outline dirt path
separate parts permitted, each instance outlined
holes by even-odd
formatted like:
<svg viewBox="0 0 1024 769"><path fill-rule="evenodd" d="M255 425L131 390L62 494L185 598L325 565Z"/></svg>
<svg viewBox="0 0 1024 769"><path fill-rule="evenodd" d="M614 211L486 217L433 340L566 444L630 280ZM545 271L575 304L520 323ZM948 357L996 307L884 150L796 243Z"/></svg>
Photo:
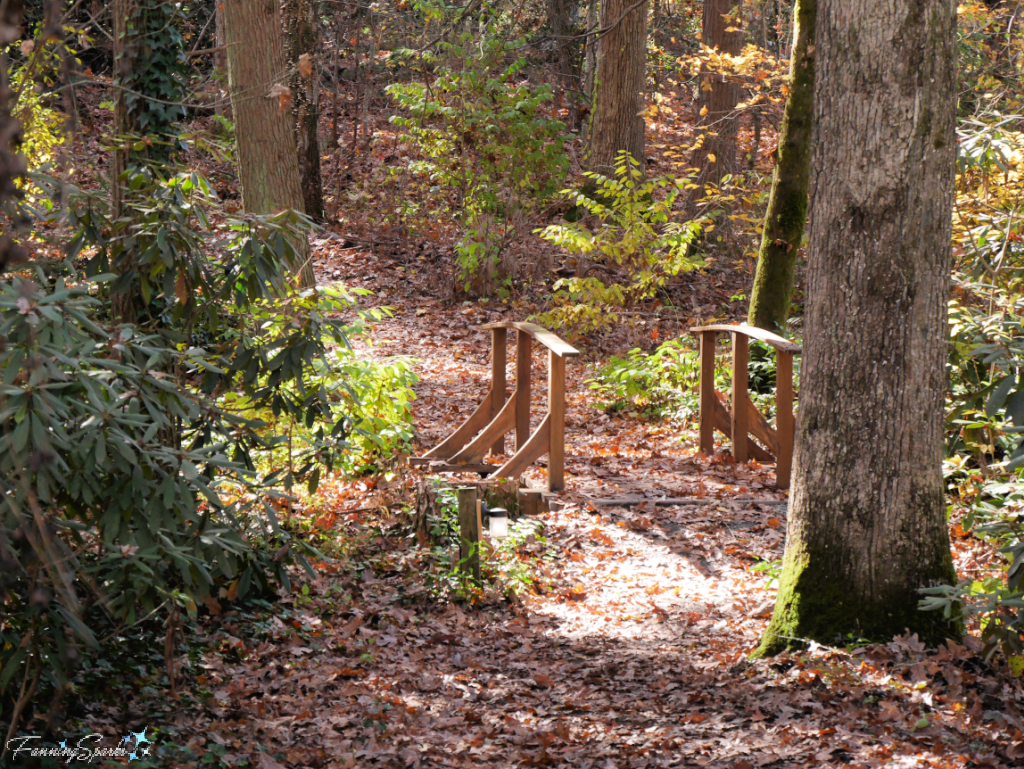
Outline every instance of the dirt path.
<svg viewBox="0 0 1024 769"><path fill-rule="evenodd" d="M543 540L534 543L542 586L511 602L495 595L475 606L440 601L424 588L423 562L397 515L369 512L379 491L360 479L321 495L317 516L331 512L342 555L317 566L316 580L296 573L296 591L274 602L203 617L176 663L183 680L176 700L158 684L137 686L129 696L89 707L88 726L115 739L125 723L153 723L166 759L160 766L349 769L353 767L562 767L608 769L651 767L1010 767L1024 764L1024 690L1019 681L983 662L977 643L926 652L913 637L860 648L817 648L753 663L746 661L767 621L775 593L753 564L780 559L784 548L785 516L770 467L705 460L695 454L694 435L676 428L605 416L587 405L588 362L572 361L568 371L566 508L543 516ZM516 314L472 305L443 306L433 298L428 276L402 275L399 263L325 241L318 244L320 278L371 288L396 314L376 327L371 355L412 355L419 377L415 415L420 451L438 441L471 412L488 386L490 341L480 324ZM586 498L627 496L699 496L709 503L682 507L594 507ZM956 559L961 567L972 557L970 546L957 539ZM537 356L535 381L543 381L545 362ZM543 466L530 471L541 482Z"/></svg>
<svg viewBox="0 0 1024 769"><path fill-rule="evenodd" d="M390 704L386 730L361 744L357 736L344 741L342 765L647 767L652 766L985 766L1012 765L1015 748L1006 739L1020 733L1021 686L988 674L971 649L954 646L928 656L913 637L886 645L838 651L822 648L752 664L745 661L767 622L775 594L752 564L781 558L785 533L784 495L774 491L773 468L706 460L695 454L695 435L626 418L610 418L589 406L585 382L593 368L583 360L568 366L565 510L545 516L545 535L556 556L545 570L553 589L507 610L471 610L452 605L441 615L382 610L388 630L361 628L353 637L377 638L379 652L365 678L348 685L356 706L371 692ZM490 338L478 328L487 321L521 318L474 304L447 308L416 290L414 281L384 293L397 314L376 329L377 354L402 354L418 358L415 414L421 451L434 444L469 415L488 387ZM704 497L712 503L682 507L596 508L587 497ZM361 600L386 606L403 577L397 573L390 583L366 586ZM534 382L545 382L546 358L534 355ZM544 387L534 387L535 415L542 406ZM514 344L509 348L509 382L514 376ZM371 287L380 287L380 270L371 272ZM544 461L530 473L542 483Z"/></svg>

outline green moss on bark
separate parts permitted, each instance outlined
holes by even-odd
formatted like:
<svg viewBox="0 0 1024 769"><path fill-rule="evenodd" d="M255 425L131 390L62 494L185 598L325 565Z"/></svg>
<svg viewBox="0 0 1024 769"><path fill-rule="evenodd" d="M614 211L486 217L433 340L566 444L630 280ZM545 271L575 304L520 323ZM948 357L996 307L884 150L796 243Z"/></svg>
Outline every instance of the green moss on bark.
<svg viewBox="0 0 1024 769"><path fill-rule="evenodd" d="M885 642L909 630L927 645L937 645L949 638L958 639L963 632L958 619L946 620L940 612L925 612L917 608L920 598L916 585L901 585L867 596L850 583L842 567L855 554L837 552L840 548L810 547L797 545L787 549L775 612L752 658L772 656L785 650L805 648L809 639L828 645L837 645L849 637ZM948 548L936 551L932 576L924 581L953 583L957 579Z"/></svg>
<svg viewBox="0 0 1024 769"><path fill-rule="evenodd" d="M814 29L816 17L816 0L798 0L795 15L794 44L790 77L790 87L780 131L779 153L763 230L758 262L749 310L749 324L777 332L782 331L788 317L798 252L807 216L810 160L813 123L814 59Z"/></svg>

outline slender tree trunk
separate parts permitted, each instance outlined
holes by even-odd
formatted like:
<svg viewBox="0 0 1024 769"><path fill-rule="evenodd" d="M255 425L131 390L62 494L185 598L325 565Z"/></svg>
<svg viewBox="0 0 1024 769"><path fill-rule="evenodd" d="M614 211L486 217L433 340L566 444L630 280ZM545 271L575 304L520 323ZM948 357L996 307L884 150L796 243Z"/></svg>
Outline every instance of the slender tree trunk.
<svg viewBox="0 0 1024 769"><path fill-rule="evenodd" d="M789 89L779 136L777 161L763 231L749 311L749 324L777 332L783 332L788 317L798 254L807 216L813 112L814 70L814 32L817 0L797 0L794 12L794 27Z"/></svg>
<svg viewBox="0 0 1024 769"><path fill-rule="evenodd" d="M324 209L318 129L320 112L319 106L320 40L316 0L285 0L284 15L289 64L297 70L291 81L291 88L294 99L295 131L299 166L305 210L311 218L322 221L324 217ZM300 59L304 54L308 59Z"/></svg>
<svg viewBox="0 0 1024 769"><path fill-rule="evenodd" d="M696 194L702 194L704 182L718 184L725 175L735 173L738 167L736 134L738 121L734 113L741 96L741 87L722 74L705 69L702 73L699 99L702 114L699 127L705 137L700 147L696 150L691 164L700 170ZM738 55L743 48L743 32L739 28L741 23L739 12L742 6L740 0L703 0L702 39L704 44L725 54Z"/></svg>
<svg viewBox="0 0 1024 769"><path fill-rule="evenodd" d="M114 37L113 43L114 63L113 67L114 97L114 132L116 145L112 154L110 167L111 181L112 208L115 219L121 216L124 191L123 184L119 179L126 170L129 148L125 143L124 137L134 132L135 128L130 121L128 106L128 95L124 89L116 87L125 85L126 75L132 70L132 59L127 55L130 20L138 7L137 0L114 0L112 10Z"/></svg>
<svg viewBox="0 0 1024 769"><path fill-rule="evenodd" d="M573 48L576 41L569 39L575 30L571 20L576 16L578 6L576 0L547 0L547 10L549 26L554 38L556 72L560 98L566 101L569 118L569 125L575 128L578 122L577 98L575 93L577 86L573 63Z"/></svg>
<svg viewBox="0 0 1024 769"><path fill-rule="evenodd" d="M298 162L289 92L284 88L287 72L280 12L275 0L224 0L225 30L228 49L229 86L236 130L239 179L241 183L243 207L248 213L267 214L287 209L305 212ZM315 283L309 252L308 240L304 237L299 245L300 263L297 267L302 287L312 287ZM276 85L278 96L269 97Z"/></svg>
<svg viewBox="0 0 1024 769"><path fill-rule="evenodd" d="M908 629L930 644L958 635L958 627L943 620L940 613L918 611L919 587L955 581L946 524L941 470L952 208L955 150L955 2L892 0L886 4L820 0L816 27L815 140L812 181L805 340L801 377L802 384L787 546L776 609L757 654L770 654L810 638L827 644L849 635L882 641Z"/></svg>
<svg viewBox="0 0 1024 769"><path fill-rule="evenodd" d="M215 0L214 6L215 20L215 46L217 50L213 57L215 80L218 86L218 96L215 111L218 116L230 116L230 107L223 103L227 91L226 87L228 70L226 44L226 37L224 19L224 8L222 0Z"/></svg>
<svg viewBox="0 0 1024 769"><path fill-rule="evenodd" d="M601 4L601 28L609 30L599 38L597 45L596 80L594 86L594 104L592 112L588 166L591 171L606 175L612 175L617 156L625 149L637 162L642 171L645 167L645 122L642 113L645 107L646 49L646 29L647 7L646 2L626 12L633 4L630 0L605 0Z"/></svg>
<svg viewBox="0 0 1024 769"><path fill-rule="evenodd" d="M131 118L128 105L128 92L115 86L131 84L130 74L133 68L133 58L130 54L133 19L138 9L138 0L114 0L112 8L114 36L113 46L114 58L113 75L114 89L114 135L115 147L110 160L112 213L115 220L124 216L125 183L121 178L127 169L130 148L128 136L137 132L138 127ZM114 318L120 323L137 323L141 298L133 286L126 286L122 283L111 293L111 307ZM113 266L118 275L125 276L134 269L135 265L131 252L123 252L118 263Z"/></svg>
<svg viewBox="0 0 1024 769"><path fill-rule="evenodd" d="M586 40L585 51L583 87L586 98L592 101L596 66L596 61L598 41L594 37L598 28L599 20L599 0L588 0L586 23L586 29L589 36Z"/></svg>
<svg viewBox="0 0 1024 769"><path fill-rule="evenodd" d="M0 3L0 225L8 225L4 212L9 201L19 199L21 194L16 185L16 180L26 172L25 157L18 152L22 139L22 124L11 116L12 93L10 89L8 74L7 46L20 38L23 8L20 0L9 0L5 3ZM0 272L23 259L25 254L24 249L15 243L13 235L18 223L14 227L0 226Z"/></svg>

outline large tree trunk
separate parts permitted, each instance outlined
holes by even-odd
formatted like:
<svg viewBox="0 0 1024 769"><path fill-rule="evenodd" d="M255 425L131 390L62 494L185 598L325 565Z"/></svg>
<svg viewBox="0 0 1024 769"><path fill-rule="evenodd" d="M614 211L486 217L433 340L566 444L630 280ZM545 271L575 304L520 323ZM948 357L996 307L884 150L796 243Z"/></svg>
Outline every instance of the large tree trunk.
<svg viewBox="0 0 1024 769"><path fill-rule="evenodd" d="M224 0L225 32L228 50L229 87L236 130L238 172L242 190L243 209L248 213L267 214L289 209L305 213L289 94L284 89L287 71L280 11L275 0ZM302 287L313 287L315 280L310 262L308 240L304 237L299 245L300 263L297 267ZM275 85L278 96L268 98Z"/></svg>
<svg viewBox="0 0 1024 769"><path fill-rule="evenodd" d="M589 170L606 175L612 175L617 156L625 149L637 162L641 170L645 168L645 121L642 113L645 107L646 49L646 28L647 6L646 2L626 12L634 4L629 0L605 0L601 4L601 28L608 31L598 39L596 74L588 159Z"/></svg>
<svg viewBox="0 0 1024 769"><path fill-rule="evenodd" d="M736 173L737 167L737 118L734 113L741 96L741 87L720 73L704 70L701 75L699 102L702 114L698 129L704 136L702 144L696 151L691 164L700 170L698 181L698 192L702 191L705 183L718 184L724 175ZM739 29L741 0L703 0L702 39L704 44L725 54L738 55L743 48L743 32Z"/></svg>
<svg viewBox="0 0 1024 769"><path fill-rule="evenodd" d="M757 653L769 654L810 639L829 644L847 636L883 640L908 629L932 644L959 632L937 612L918 611L919 587L955 581L946 526L941 469L947 326L946 306L951 255L951 219L955 150L955 2L946 0L923 4L908 0L851 5L843 0L820 0L816 31L815 135L802 384L787 546L775 612Z"/></svg>
<svg viewBox="0 0 1024 769"><path fill-rule="evenodd" d="M318 132L320 111L319 106L319 84L320 64L318 56L320 47L316 0L285 0L284 13L288 61L297 70L290 83L294 100L295 130L299 167L305 210L310 217L319 221L324 220L324 209L320 151Z"/></svg>
<svg viewBox="0 0 1024 769"><path fill-rule="evenodd" d="M8 73L7 46L20 38L23 7L20 0L9 0L5 3L0 3L0 225L10 225L3 213L9 201L20 198L21 194L16 185L16 180L26 172L25 159L18 151L22 139L22 124L12 117L10 109L13 95L9 86ZM13 226L0 226L0 271L24 258L25 251L14 241Z"/></svg>
<svg viewBox="0 0 1024 769"><path fill-rule="evenodd" d="M813 126L814 53L814 34L817 0L797 0L795 10L789 89L779 136L777 161L763 230L758 262L749 309L749 324L777 332L784 331L788 316L799 247L802 239L807 213L812 130Z"/></svg>

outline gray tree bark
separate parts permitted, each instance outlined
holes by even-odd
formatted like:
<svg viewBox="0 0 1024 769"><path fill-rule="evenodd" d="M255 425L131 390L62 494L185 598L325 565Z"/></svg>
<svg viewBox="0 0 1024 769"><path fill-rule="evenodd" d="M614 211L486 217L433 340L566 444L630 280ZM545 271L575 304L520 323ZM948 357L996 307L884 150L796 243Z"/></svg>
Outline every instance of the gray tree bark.
<svg viewBox="0 0 1024 769"><path fill-rule="evenodd" d="M615 161L620 152L625 150L637 161L641 170L645 169L645 120L641 113L645 110L646 66L646 2L626 12L634 4L628 0L605 0L601 4L601 29L607 31L598 39L596 71L588 160L589 170L606 175L613 174Z"/></svg>
<svg viewBox="0 0 1024 769"><path fill-rule="evenodd" d="M810 639L829 644L848 635L882 641L907 628L931 644L957 635L959 628L936 613L918 611L919 587L955 580L946 525L941 471L949 274L955 150L955 2L943 0L923 4L910 0L819 0L816 33L815 146L812 158L811 220L801 392L787 546L776 609L757 654L770 654Z"/></svg>
<svg viewBox="0 0 1024 769"><path fill-rule="evenodd" d="M224 0L225 28L228 55L229 87L236 130L237 162L244 211L266 215L286 209L305 212L297 154L290 93L278 90L278 95L271 98L270 94L275 85L285 86L288 78L280 10L275 0ZM303 288L316 285L310 260L308 240L304 238L297 246L300 253L299 277Z"/></svg>
<svg viewBox="0 0 1024 769"><path fill-rule="evenodd" d="M717 185L725 175L735 173L737 169L737 117L734 113L741 96L741 87L718 72L704 70L701 75L699 102L703 113L698 126L704 137L702 144L695 152L691 165L700 170L695 196L701 195L706 181ZM702 39L705 45L727 54L736 55L742 52L743 38L739 17L741 5L740 0L703 0Z"/></svg>
<svg viewBox="0 0 1024 769"><path fill-rule="evenodd" d="M284 0L284 12L288 62L297 69L290 82L294 99L295 132L299 166L305 210L311 218L322 222L324 216L324 208L319 136L318 132L320 112L319 94L319 74L321 65L319 60L320 38L317 16L318 4L315 0ZM303 64L300 60L303 55L309 56L308 65L313 71L304 71Z"/></svg>

